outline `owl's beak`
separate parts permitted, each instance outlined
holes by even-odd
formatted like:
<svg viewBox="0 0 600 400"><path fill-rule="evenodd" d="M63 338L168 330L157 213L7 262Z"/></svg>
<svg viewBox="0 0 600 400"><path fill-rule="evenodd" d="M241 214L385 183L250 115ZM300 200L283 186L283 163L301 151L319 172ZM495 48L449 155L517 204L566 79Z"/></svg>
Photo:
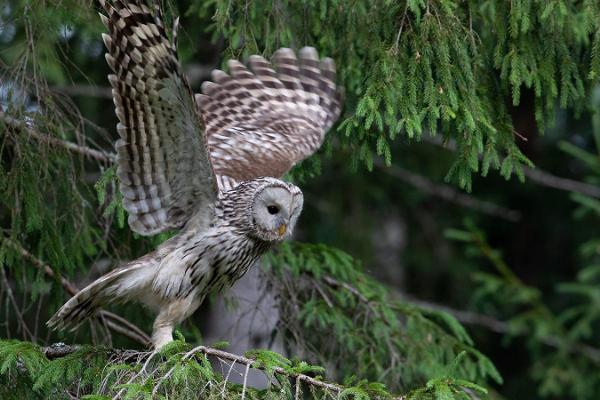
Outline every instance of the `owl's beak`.
<svg viewBox="0 0 600 400"><path fill-rule="evenodd" d="M278 233L281 238L286 232L287 226L285 223L284 223L283 223L279 226L278 231Z"/></svg>

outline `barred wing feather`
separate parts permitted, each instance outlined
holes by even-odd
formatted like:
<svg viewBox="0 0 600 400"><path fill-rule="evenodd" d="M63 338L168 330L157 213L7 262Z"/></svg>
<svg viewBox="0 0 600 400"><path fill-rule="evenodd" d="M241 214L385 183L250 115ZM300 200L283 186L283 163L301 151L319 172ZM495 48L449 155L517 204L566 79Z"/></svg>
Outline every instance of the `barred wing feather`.
<svg viewBox="0 0 600 400"><path fill-rule="evenodd" d="M192 92L180 69L175 47L175 31L172 43L167 36L159 3L151 0L114 0L110 3L100 0L106 14L100 16L110 32L102 36L107 48L106 60L114 73L109 76L117 115L120 122L117 127L120 138L116 144L118 155L118 175L120 179L120 189L124 197L123 204L129 215L129 224L131 229L143 235L152 235L166 230L180 228L196 213L206 213L205 221L210 217L217 194L217 189L201 121L197 113Z"/></svg>
<svg viewBox="0 0 600 400"><path fill-rule="evenodd" d="M223 190L229 189L241 181L262 176L280 177L298 162L313 154L321 145L326 133L340 115L342 91L335 84L335 65L329 57L320 60L315 48L305 47L299 51L298 58L291 49L283 48L274 53L272 64L260 56L250 56L249 69L238 61L230 60L228 64L230 74L217 70L213 71L212 82L204 82L201 94L195 95L199 110L204 120L210 154L219 187Z"/></svg>

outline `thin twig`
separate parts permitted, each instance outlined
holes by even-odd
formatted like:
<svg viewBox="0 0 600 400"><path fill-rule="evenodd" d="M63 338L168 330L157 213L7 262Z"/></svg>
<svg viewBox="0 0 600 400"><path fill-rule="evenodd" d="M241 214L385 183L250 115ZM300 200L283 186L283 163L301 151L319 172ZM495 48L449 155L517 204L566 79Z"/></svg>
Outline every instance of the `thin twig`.
<svg viewBox="0 0 600 400"><path fill-rule="evenodd" d="M96 150L89 147L80 145L45 134L40 132L33 126L10 116L0 110L0 119L10 127L26 133L32 138L40 142L62 147L72 152L78 153L95 160L107 163L113 163L116 159L116 155L102 151Z"/></svg>
<svg viewBox="0 0 600 400"><path fill-rule="evenodd" d="M345 282L339 281L332 277L328 276L323 276L322 278L324 282L331 286L335 288L339 288L341 287L345 289L354 295L358 298L363 302L369 304L368 299L357 289L350 285Z"/></svg>
<svg viewBox="0 0 600 400"><path fill-rule="evenodd" d="M316 280L316 279L313 278L313 281L315 281L315 285L314 286L317 290L328 306L328 307L333 309L335 307L334 306L328 295L326 294Z"/></svg>
<svg viewBox="0 0 600 400"><path fill-rule="evenodd" d="M69 96L80 96L101 98L112 99L112 92L111 88L92 85L78 84L74 84L67 86L59 86L51 87L54 91L65 94Z"/></svg>
<svg viewBox="0 0 600 400"><path fill-rule="evenodd" d="M27 325L18 306L13 294L12 288L11 288L5 273L4 266L0 265L0 276L2 280L3 284L6 288L7 296L13 306L16 317L22 332L24 340L27 340L27 334L31 339L33 336L29 330Z"/></svg>
<svg viewBox="0 0 600 400"><path fill-rule="evenodd" d="M151 339L143 330L126 319L114 313L104 310L99 310L98 313L99 317L104 318L109 328L114 331L122 334L145 346L149 347L152 344Z"/></svg>
<svg viewBox="0 0 600 400"><path fill-rule="evenodd" d="M241 400L245 400L245 394L247 386L247 380L249 372L250 366L249 364L246 364L245 373L244 371L243 386L242 391Z"/></svg>
<svg viewBox="0 0 600 400"><path fill-rule="evenodd" d="M295 393L294 400L300 400L301 390L301 383L299 379L300 378L296 378L295 385Z"/></svg>
<svg viewBox="0 0 600 400"><path fill-rule="evenodd" d="M407 18L409 2L407 1L404 9L399 29L396 38L393 48L396 53L398 50L400 40L404 25L405 19Z"/></svg>
<svg viewBox="0 0 600 400"><path fill-rule="evenodd" d="M325 283L331 287L336 288L342 288L348 291L358 298L362 302L366 305L369 310L377 317L381 318L385 324L391 327L393 326L392 324L388 319L386 315L380 312L373 306L372 302L357 289L351 285L347 284L346 282L340 281L328 275L321 276L321 278Z"/></svg>
<svg viewBox="0 0 600 400"><path fill-rule="evenodd" d="M252 359L242 356L237 355L220 350L203 346L198 346L187 353L190 354L201 353L208 355L249 366L254 369L265 370L265 368ZM337 384L320 381L307 375L287 372L283 367L275 367L271 370L275 373L288 376L292 378L296 378L310 385L318 387L338 393L342 392L344 388Z"/></svg>
<svg viewBox="0 0 600 400"><path fill-rule="evenodd" d="M230 377L236 363L236 361L232 361L230 365L226 376L223 382L223 386L221 392L221 396L224 400L225 398L225 393L227 388L226 386L227 382L229 382ZM228 364L227 363L220 359L219 360L219 361L224 364Z"/></svg>
<svg viewBox="0 0 600 400"><path fill-rule="evenodd" d="M147 358L139 372L138 372L132 376L131 377L126 383L126 385L128 385L132 383L135 379L144 374L149 364L153 357L159 354L158 350L153 350L150 354L148 358ZM119 390L116 395L111 399L115 400L121 398L123 393L126 389L124 386L123 388Z"/></svg>

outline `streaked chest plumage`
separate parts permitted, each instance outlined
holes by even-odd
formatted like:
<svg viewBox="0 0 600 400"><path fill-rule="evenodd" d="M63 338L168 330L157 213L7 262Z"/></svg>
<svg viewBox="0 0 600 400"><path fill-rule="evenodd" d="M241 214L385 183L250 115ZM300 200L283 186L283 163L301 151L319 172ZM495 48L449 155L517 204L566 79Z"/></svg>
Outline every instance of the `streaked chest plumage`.
<svg viewBox="0 0 600 400"><path fill-rule="evenodd" d="M199 236L184 235L178 240L179 244L178 249L168 254L161 264L161 269L169 274L158 274L153 286L154 291L158 292L163 299L185 298L192 295L201 299L210 293L231 285L245 274L250 267L271 247L270 243L254 239L238 229L229 225L222 225L211 228Z"/></svg>

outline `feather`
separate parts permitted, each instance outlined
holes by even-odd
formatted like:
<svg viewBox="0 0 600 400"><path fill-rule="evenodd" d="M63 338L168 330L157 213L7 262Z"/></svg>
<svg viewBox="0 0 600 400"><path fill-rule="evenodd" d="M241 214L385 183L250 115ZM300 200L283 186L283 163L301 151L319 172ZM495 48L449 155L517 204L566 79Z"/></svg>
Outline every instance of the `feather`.
<svg viewBox="0 0 600 400"><path fill-rule="evenodd" d="M59 309L47 322L47 326L53 329L76 329L85 319L94 315L98 308L112 303L119 302L129 299L149 285L154 274L154 270L151 265L143 262L133 262L102 276L80 291Z"/></svg>
<svg viewBox="0 0 600 400"><path fill-rule="evenodd" d="M180 228L196 213L205 208L213 209L217 194L217 187L207 148L206 140L189 85L181 72L175 48L177 21L173 28L173 40L169 40L164 27L161 8L142 0L101 2L105 14L102 18L110 33L102 35L107 49L106 60L113 73L109 75L116 112L119 122L117 129L121 139L117 142L118 164L118 175L120 179L120 189L124 196L123 205L129 214L128 221L131 229L143 235L151 235L167 230Z"/></svg>
<svg viewBox="0 0 600 400"><path fill-rule="evenodd" d="M332 60L327 58L320 60L315 48L305 47L298 52L298 57L291 49L281 48L273 55L273 65L259 55L252 55L248 60L249 69L237 60L228 61L229 74L219 70L212 71L212 82L203 82L201 94L195 96L196 103L206 128L211 159L217 178L217 182L221 190L231 189L238 182L262 176L280 177L298 162L313 154L321 145L326 133L338 117L341 110L341 89L335 85L335 66Z"/></svg>

